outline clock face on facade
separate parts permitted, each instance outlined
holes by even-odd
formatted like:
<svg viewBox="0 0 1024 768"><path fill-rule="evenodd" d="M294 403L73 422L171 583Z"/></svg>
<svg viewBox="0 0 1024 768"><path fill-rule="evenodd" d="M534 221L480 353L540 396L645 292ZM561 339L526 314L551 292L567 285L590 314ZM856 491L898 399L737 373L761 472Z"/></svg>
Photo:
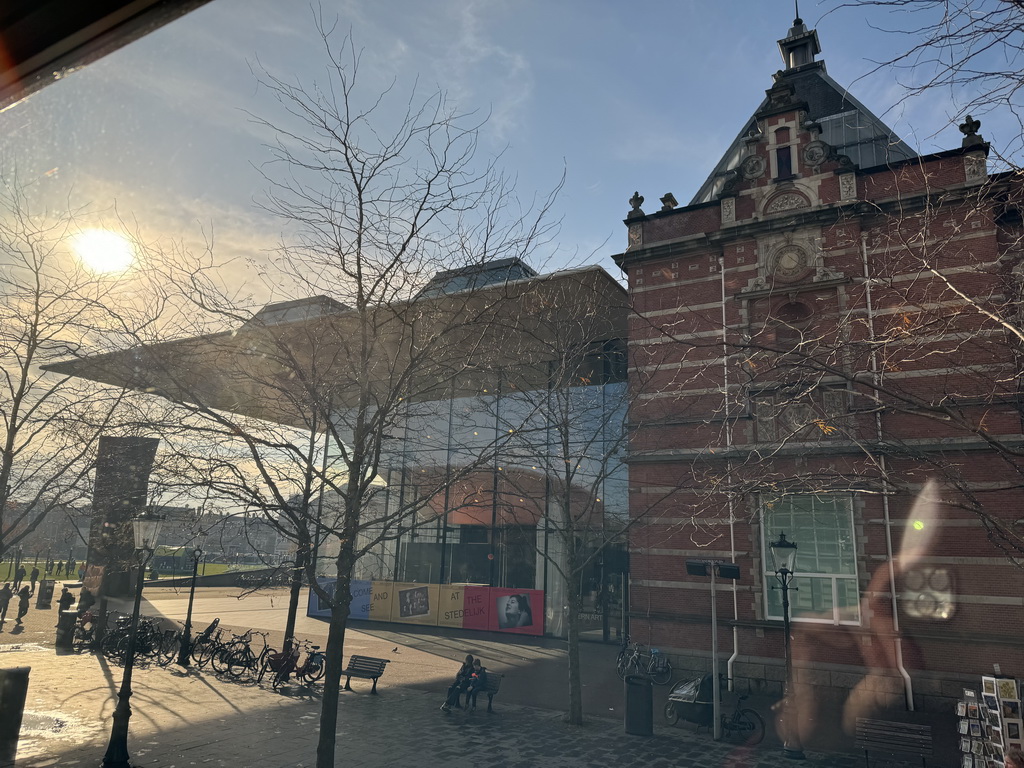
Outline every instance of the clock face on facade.
<svg viewBox="0 0 1024 768"><path fill-rule="evenodd" d="M808 260L806 252L798 246L789 245L779 249L773 256L770 265L771 274L776 277L784 279L792 279L800 276L807 270Z"/></svg>

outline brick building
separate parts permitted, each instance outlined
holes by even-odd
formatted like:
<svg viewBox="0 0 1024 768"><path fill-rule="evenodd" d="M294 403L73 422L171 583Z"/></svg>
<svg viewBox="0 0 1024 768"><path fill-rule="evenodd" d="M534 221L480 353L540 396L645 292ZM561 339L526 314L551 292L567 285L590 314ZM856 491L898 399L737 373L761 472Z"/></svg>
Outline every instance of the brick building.
<svg viewBox="0 0 1024 768"><path fill-rule="evenodd" d="M717 559L740 564L741 579L718 587L719 657L743 688L780 693L784 674L781 597L767 544L782 533L799 544L792 604L794 675L806 702L837 696L868 711L880 705L949 711L949 700L998 664L1004 674L1024 676L1019 569L1022 425L1018 387L1020 214L1015 176L987 174L988 146L968 116L961 148L920 156L826 73L817 35L798 19L779 45L784 62L763 101L689 205L680 207L670 193L656 212L645 214L639 194L630 201L627 250L615 258L627 274L635 311L630 328L630 383L645 382L630 412L631 634L672 654L681 669L707 670L710 656L709 580L686 575L685 559Z"/></svg>

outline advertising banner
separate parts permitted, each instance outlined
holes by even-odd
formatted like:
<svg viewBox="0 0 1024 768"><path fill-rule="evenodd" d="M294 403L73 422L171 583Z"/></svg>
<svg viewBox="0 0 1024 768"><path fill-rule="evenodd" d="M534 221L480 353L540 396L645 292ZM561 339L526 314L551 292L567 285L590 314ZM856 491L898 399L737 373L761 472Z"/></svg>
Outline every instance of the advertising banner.
<svg viewBox="0 0 1024 768"><path fill-rule="evenodd" d="M405 623L436 625L438 613L438 597L439 585L432 584L408 583L394 582L394 596L392 600L391 621Z"/></svg>
<svg viewBox="0 0 1024 768"><path fill-rule="evenodd" d="M496 588L490 588L491 612L489 630L511 633L543 636L544 607L543 590L519 590Z"/></svg>
<svg viewBox="0 0 1024 768"><path fill-rule="evenodd" d="M350 618L354 620L371 620L503 632L541 636L544 630L544 591L471 586L426 584L409 582L354 580L351 585L352 595ZM329 607L321 604L315 593L310 589L307 615L326 618L330 616ZM334 580L319 579L321 586L329 591L334 589Z"/></svg>

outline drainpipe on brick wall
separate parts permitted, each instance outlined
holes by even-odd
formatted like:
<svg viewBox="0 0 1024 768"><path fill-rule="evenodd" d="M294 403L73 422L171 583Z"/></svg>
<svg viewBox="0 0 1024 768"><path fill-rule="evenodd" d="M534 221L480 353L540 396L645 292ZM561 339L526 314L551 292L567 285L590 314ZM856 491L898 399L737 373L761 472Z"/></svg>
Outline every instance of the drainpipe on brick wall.
<svg viewBox="0 0 1024 768"><path fill-rule="evenodd" d="M879 457L882 470L883 492L882 498L886 545L887 564L889 572L896 667L904 680L905 700L908 711L914 711L913 682L903 663L902 642L900 631L890 517L888 472L886 458L883 454ZM871 346L870 361L873 384L876 388L880 385L880 375L877 357L871 286L872 280L867 253L866 234L861 232L861 250L865 287L865 294L868 332ZM882 440L881 413L876 408L875 415L876 438L880 444Z"/></svg>
<svg viewBox="0 0 1024 768"><path fill-rule="evenodd" d="M730 419L728 359L726 293L725 264L723 256L718 258L721 288L722 334L723 371L723 386L725 410L726 449L731 449L733 441L732 426ZM727 662L728 690L734 692L734 681L733 668L739 653L738 624L738 600L737 579L732 579L732 597L734 614L733 633L733 652ZM735 500L731 489L728 496L728 502L730 541L730 555L732 564L736 562L735 527ZM727 458L727 482L731 483L732 460ZM717 648L713 651L717 653Z"/></svg>

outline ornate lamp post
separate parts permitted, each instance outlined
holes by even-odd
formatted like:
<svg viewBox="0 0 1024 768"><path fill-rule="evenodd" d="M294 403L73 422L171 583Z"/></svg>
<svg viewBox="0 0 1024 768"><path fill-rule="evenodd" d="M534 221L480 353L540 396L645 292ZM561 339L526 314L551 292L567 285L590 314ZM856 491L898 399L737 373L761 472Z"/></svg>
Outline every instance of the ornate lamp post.
<svg viewBox="0 0 1024 768"><path fill-rule="evenodd" d="M784 532L780 532L779 539L769 543L775 574L782 591L782 601L785 642L785 672L784 703L785 730L783 752L787 758L801 760L805 758L799 735L799 726L796 722L796 714L793 710L791 636L789 591L796 588L790 586L793 579L797 549L796 542L788 541Z"/></svg>
<svg viewBox="0 0 1024 768"><path fill-rule="evenodd" d="M130 698L132 694L131 685L138 624L143 586L146 567L153 553L163 518L154 514L148 507L145 513L132 521L135 540L135 548L139 563L135 599L130 628L129 642L118 700L113 716L112 731L102 763L103 768L131 768L127 745L129 722L131 715Z"/></svg>
<svg viewBox="0 0 1024 768"><path fill-rule="evenodd" d="M190 657L192 646L192 639L191 634L193 605L199 564L204 554L202 547L206 539L207 533L200 530L197 534L195 547L192 553L193 561L193 569L186 620L183 631L177 663L186 668L190 666Z"/></svg>

